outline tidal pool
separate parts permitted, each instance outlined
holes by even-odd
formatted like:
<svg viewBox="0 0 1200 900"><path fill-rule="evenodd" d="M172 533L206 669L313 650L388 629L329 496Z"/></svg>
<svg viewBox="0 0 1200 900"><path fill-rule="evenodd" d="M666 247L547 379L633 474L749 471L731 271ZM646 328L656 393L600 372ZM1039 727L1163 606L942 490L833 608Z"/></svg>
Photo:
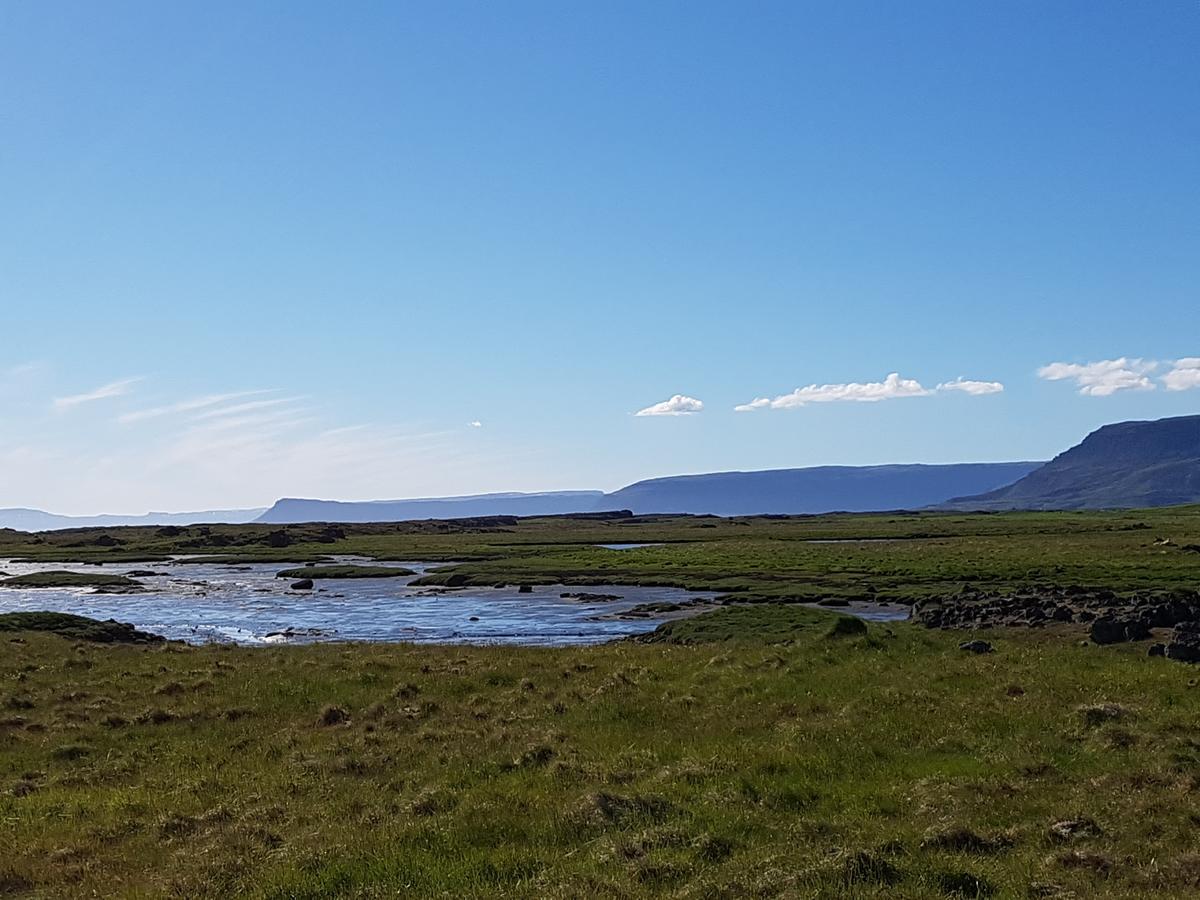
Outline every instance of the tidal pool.
<svg viewBox="0 0 1200 900"><path fill-rule="evenodd" d="M117 574L148 570L160 574L135 578L145 586L142 592L125 594L98 593L89 588L0 588L0 612L55 611L132 623L141 629L188 642L293 643L333 640L398 641L486 644L569 645L597 643L652 630L671 616L663 614L626 620L616 617L641 604L709 599L716 594L670 588L609 585L535 586L531 593L519 593L517 584L505 588L423 589L410 585L418 576L443 564L405 561L388 562L345 556L333 558L339 564L393 565L413 570L417 575L397 578L321 579L311 591L292 591L291 580L275 576L295 563L215 564L180 558L167 562L94 565L0 561L0 570L12 576L47 571ZM565 592L616 595L620 599L598 602L560 597Z"/></svg>

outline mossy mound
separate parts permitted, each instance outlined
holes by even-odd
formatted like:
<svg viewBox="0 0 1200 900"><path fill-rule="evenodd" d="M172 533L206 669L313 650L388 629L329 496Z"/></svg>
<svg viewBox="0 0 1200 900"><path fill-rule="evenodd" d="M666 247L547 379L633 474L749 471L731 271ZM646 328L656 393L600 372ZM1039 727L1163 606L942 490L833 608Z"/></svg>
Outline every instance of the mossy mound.
<svg viewBox="0 0 1200 900"><path fill-rule="evenodd" d="M417 574L411 570L402 567L355 565L333 565L331 566L311 566L292 568L281 571L276 574L276 578L303 579L336 579L405 577Z"/></svg>
<svg viewBox="0 0 1200 900"><path fill-rule="evenodd" d="M18 588L90 587L110 589L138 589L142 587L141 583L125 576L99 573L79 573L64 571L48 571L10 577L0 580L0 586Z"/></svg>
<svg viewBox="0 0 1200 900"><path fill-rule="evenodd" d="M14 632L29 631L53 633L70 639L104 643L159 643L165 641L161 636L136 629L133 625L112 620L102 621L76 615L51 612L19 612L0 614L0 632Z"/></svg>

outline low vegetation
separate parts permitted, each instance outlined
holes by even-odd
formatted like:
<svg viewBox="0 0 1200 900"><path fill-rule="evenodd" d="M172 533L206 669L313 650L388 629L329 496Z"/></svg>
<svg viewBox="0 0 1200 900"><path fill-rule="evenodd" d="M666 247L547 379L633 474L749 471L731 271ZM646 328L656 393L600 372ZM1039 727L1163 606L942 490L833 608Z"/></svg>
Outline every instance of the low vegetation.
<svg viewBox="0 0 1200 900"><path fill-rule="evenodd" d="M76 615L50 612L15 612L0 615L0 632L41 632L54 634L74 640L101 643L157 643L163 640L160 636L138 630L131 625L110 620L100 621Z"/></svg>
<svg viewBox="0 0 1200 900"><path fill-rule="evenodd" d="M337 644L252 648L174 644L101 644L44 620L0 619L0 891L46 896L469 897L1183 897L1199 892L1200 668L1147 654L1155 634L1097 647L1082 625L1046 619L1036 627L938 630L915 623L871 624L798 604L799 600L906 602L983 590L1037 598L1039 585L1113 592L1193 589L1200 576L1200 517L1196 509L1080 514L896 515L733 520L681 517L508 520L325 527L112 530L112 542L75 534L87 554L228 553L316 561L331 553L448 561L425 578L444 584L671 584L714 589L735 600L636 640L584 649ZM59 558L76 553L55 536L3 533L0 557ZM650 543L629 551L601 550L598 543Z"/></svg>
<svg viewBox="0 0 1200 900"><path fill-rule="evenodd" d="M418 585L453 587L502 584L616 584L665 585L735 594L740 600L809 601L833 597L904 602L958 591L965 585L1004 591L1035 584L1074 585L1128 592L1146 589L1194 588L1200 580L1200 507L1164 509L1066 513L903 513L718 519L704 516L601 516L518 519L514 517L373 524L267 526L263 525L111 528L30 534L0 530L0 558L113 564L166 559L181 554L217 563L278 562L332 566L331 555L356 555L377 559L446 562L418 579ZM599 544L649 544L621 551L603 549Z"/></svg>
<svg viewBox="0 0 1200 900"><path fill-rule="evenodd" d="M0 580L0 587L23 588L55 588L88 587L107 589L138 589L142 586L140 582L126 576L101 573L77 573L65 571L48 571L8 577Z"/></svg>
<svg viewBox="0 0 1200 900"><path fill-rule="evenodd" d="M278 572L275 577L293 579L345 579L368 578L388 578L412 576L416 573L406 568L393 566L357 565L313 565L288 569Z"/></svg>
<svg viewBox="0 0 1200 900"><path fill-rule="evenodd" d="M1195 797L1200 790L1196 669L1146 657L1144 646L1087 647L1054 629L987 632L997 651L981 656L959 650L961 635L902 624L844 631L835 614L762 603L667 626L661 643L621 643L579 650L328 644L281 648L96 645L31 631L7 636L0 658L0 882L9 893L214 897L440 896L935 897L1015 896L1182 897L1200 888Z"/></svg>

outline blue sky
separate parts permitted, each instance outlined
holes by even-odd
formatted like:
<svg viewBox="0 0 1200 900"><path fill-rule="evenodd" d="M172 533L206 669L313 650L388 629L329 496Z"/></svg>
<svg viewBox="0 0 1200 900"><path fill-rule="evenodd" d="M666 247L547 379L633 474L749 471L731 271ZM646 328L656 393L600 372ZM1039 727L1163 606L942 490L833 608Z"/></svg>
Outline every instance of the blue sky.
<svg viewBox="0 0 1200 900"><path fill-rule="evenodd" d="M1193 2L512 3L2 3L0 15L0 503L80 513L264 505L284 494L359 499L514 489L609 488L660 474L821 464L1048 458L1103 422L1200 412L1200 63L1200 8Z"/></svg>

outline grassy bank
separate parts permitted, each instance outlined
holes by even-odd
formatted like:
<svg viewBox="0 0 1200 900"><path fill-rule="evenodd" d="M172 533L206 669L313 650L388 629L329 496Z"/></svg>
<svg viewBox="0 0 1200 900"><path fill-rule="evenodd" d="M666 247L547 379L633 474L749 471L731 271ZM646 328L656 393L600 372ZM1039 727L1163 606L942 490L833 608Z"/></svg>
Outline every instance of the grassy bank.
<svg viewBox="0 0 1200 900"><path fill-rule="evenodd" d="M569 650L336 644L269 649L104 646L33 633L0 635L0 888L59 895L328 897L333 896L674 896L693 897L1186 896L1200 885L1195 798L1200 785L1196 669L1146 657L1144 646L1090 647L1053 630L987 633L998 652L977 656L957 649L964 636L900 625L839 636L832 614L761 604L674 624L662 644L628 643Z"/></svg>
<svg viewBox="0 0 1200 900"><path fill-rule="evenodd" d="M228 562L322 563L334 555L360 555L382 560L445 561L449 565L420 579L426 585L553 584L657 584L734 593L744 599L811 600L829 596L910 600L958 590L964 584L1002 589L1025 584L1080 585L1126 591L1149 588L1193 587L1200 582L1200 508L1181 508L1114 512L978 514L889 514L731 519L680 516L592 518L492 519L363 525L229 526L87 529L31 535L0 530L0 558L121 564L184 554ZM619 551L596 546L608 543L647 543L651 546Z"/></svg>

